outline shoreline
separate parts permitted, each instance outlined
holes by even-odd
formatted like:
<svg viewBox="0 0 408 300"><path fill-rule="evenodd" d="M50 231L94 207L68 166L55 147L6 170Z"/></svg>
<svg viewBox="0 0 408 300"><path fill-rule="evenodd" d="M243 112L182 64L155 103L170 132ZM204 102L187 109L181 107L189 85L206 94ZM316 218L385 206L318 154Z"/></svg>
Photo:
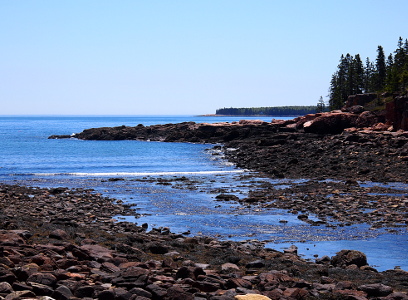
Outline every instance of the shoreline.
<svg viewBox="0 0 408 300"><path fill-rule="evenodd" d="M406 299L408 272L396 269L380 272L367 265L365 254L350 249L333 257L321 257L315 262L305 260L298 256L297 249L293 247L282 252L266 248L257 241L236 242L172 233L170 228L148 228L125 222L114 223L111 218L119 210L132 215L132 208L119 202L114 204L103 195L92 195L91 191L78 191L63 189L42 189L2 186L1 191L5 210L2 234L6 257L16 266L21 267L31 262L40 262L37 258L11 256L25 247L31 249L34 256L40 255L35 249L58 249L58 256L50 252L43 254L43 259L36 270L34 278L43 277L51 273L55 278L47 293L58 298L66 287L76 298L83 298L82 290L89 289L88 297L102 299L109 294L110 299L119 299L121 295L128 293L149 299L232 299L236 296L252 293L261 294L272 299L317 299L350 298L367 299L387 296L391 299ZM377 179L384 182L406 178L406 133L347 132L339 135L323 135L295 130L287 124L247 121L232 125L218 124L197 125L191 122L169 125L104 128L85 131L76 138L129 139L193 142L217 142L231 161L272 178L300 178L307 174L312 178L310 184L291 189L292 198L270 185L254 191L242 201L241 205L273 205L294 211L307 222L313 222L304 211L318 210L322 215L344 217L340 222L361 221L359 210L374 200L378 205L367 218L379 217L374 225L381 226L401 217L406 213L406 197L396 197L390 203L387 195L367 199L370 193L385 193L385 189L358 187L358 181ZM40 293L30 277L19 277L12 272L16 279L10 280L12 285L5 294L17 293L22 285L31 297L39 297ZM332 177L341 181L321 187L321 181ZM26 207L20 216L16 207ZM59 259L71 260L70 264L62 264ZM97 203L101 210L96 212L92 203ZM354 192L349 200L343 196Z"/></svg>
<svg viewBox="0 0 408 300"><path fill-rule="evenodd" d="M170 228L146 228L145 223L140 226L126 222L113 222L111 217L119 212L133 214L132 208L118 201L84 189L73 190L64 188L30 188L0 185L1 200L7 199L7 206L3 205L2 216L4 220L0 234L0 242L3 248L3 262L13 268L2 274L9 274L10 286L5 294L61 297L61 292L79 298L88 297L101 299L108 294L116 298L119 293L143 294L148 299L177 299L170 296L176 293L182 299L192 299L200 295L207 299L234 299L235 295L253 293L282 298L301 293L303 298L314 299L344 295L360 295L361 299L396 294L408 291L404 284L408 279L408 272L397 270L379 272L366 265L364 254L356 251L347 251L332 258L322 257L316 264L298 257L296 247L281 252L266 248L257 243L222 241L207 237L194 237L171 233ZM31 262L31 270L23 277L14 271ZM272 283L283 276L285 280L280 282L280 288ZM16 210L17 206L25 209ZM38 289L40 283L43 289Z"/></svg>

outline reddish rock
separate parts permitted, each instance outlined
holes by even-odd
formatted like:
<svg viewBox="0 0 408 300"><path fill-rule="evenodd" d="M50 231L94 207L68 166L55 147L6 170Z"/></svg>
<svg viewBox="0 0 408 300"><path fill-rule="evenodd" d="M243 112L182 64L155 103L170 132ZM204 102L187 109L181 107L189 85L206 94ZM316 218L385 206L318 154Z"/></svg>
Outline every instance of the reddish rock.
<svg viewBox="0 0 408 300"><path fill-rule="evenodd" d="M49 237L52 238L60 240L67 240L69 237L66 231L59 229L58 229L54 230L54 231L50 233Z"/></svg>
<svg viewBox="0 0 408 300"><path fill-rule="evenodd" d="M348 107L357 106L355 105L363 106L368 103L372 101L377 98L377 94L375 93L367 93L369 94L364 94L350 95L347 100L345 106Z"/></svg>
<svg viewBox="0 0 408 300"><path fill-rule="evenodd" d="M348 113L335 113L329 112L331 113L325 113L318 117L314 119L303 124L303 128L305 132L311 133L326 134L336 134L340 133L345 129L350 127L354 127L359 116L354 114Z"/></svg>
<svg viewBox="0 0 408 300"><path fill-rule="evenodd" d="M6 246L17 246L25 243L24 239L18 234L12 231L1 231L0 234L0 244Z"/></svg>
<svg viewBox="0 0 408 300"><path fill-rule="evenodd" d="M386 121L391 123L396 131L400 129L404 130L408 130L408 96L399 96L401 97L396 97L393 101L386 103Z"/></svg>
<svg viewBox="0 0 408 300"><path fill-rule="evenodd" d="M80 247L80 250L87 252L88 255L93 258L98 260L107 261L113 258L112 253L112 251L106 248L99 245L92 245L88 244Z"/></svg>

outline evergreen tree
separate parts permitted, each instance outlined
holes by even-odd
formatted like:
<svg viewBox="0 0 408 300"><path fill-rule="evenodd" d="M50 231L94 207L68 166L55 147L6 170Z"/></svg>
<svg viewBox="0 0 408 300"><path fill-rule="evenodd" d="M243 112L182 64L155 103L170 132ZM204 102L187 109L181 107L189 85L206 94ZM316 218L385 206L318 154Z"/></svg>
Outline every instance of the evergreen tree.
<svg viewBox="0 0 408 300"><path fill-rule="evenodd" d="M375 87L377 91L383 89L385 84L386 74L386 68L384 51L382 46L378 46L377 52L376 65L376 85Z"/></svg>
<svg viewBox="0 0 408 300"><path fill-rule="evenodd" d="M364 75L364 92L367 93L372 92L374 89L373 79L375 71L374 68L373 64L367 56L366 61Z"/></svg>
<svg viewBox="0 0 408 300"><path fill-rule="evenodd" d="M317 104L316 112L320 113L321 112L325 111L325 104L322 96L321 95Z"/></svg>
<svg viewBox="0 0 408 300"><path fill-rule="evenodd" d="M359 94L363 92L364 88L364 67L359 54L356 54L353 62L354 74L354 92L357 94Z"/></svg>

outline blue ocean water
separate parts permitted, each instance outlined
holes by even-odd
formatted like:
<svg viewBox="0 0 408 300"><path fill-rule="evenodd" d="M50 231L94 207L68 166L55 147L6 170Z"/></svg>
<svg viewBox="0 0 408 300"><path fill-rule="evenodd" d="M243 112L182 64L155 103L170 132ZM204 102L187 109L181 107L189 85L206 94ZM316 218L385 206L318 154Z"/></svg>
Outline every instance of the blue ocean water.
<svg viewBox="0 0 408 300"><path fill-rule="evenodd" d="M211 123L223 121L236 121L240 118L224 117L165 116L104 117L53 117L49 116L39 117L0 117L0 176L41 174L98 173L108 174L123 173L193 172L210 171L228 171L232 167L213 163L203 151L209 146L197 144L149 142L135 141L81 141L73 139L48 140L47 137L54 134L67 134L78 133L87 128L119 126L124 125L130 126L175 123L187 121L206 122ZM264 119L270 121L271 117Z"/></svg>
<svg viewBox="0 0 408 300"><path fill-rule="evenodd" d="M395 234L385 234L382 230L372 231L366 225L345 227L341 229L321 226L310 226L300 221L293 215L281 210L266 210L255 207L243 207L237 204L217 202L214 197L222 192L235 193L240 197L265 179L251 177L247 171L237 169L211 150L212 145L134 141L83 141L74 139L48 140L49 135L78 133L87 128L99 127L149 125L193 121L199 123L230 122L239 121L242 117L157 116L0 116L0 182L50 187L57 186L92 188L107 195L136 205L139 214L138 218L117 216L118 220L127 220L139 223L148 223L150 227L169 226L173 232L189 231L195 235L211 235L226 239L241 240L255 239L271 242L267 246L282 249L296 243L300 253L313 260L313 255L333 255L346 247L365 252L369 258L369 263L381 271L399 266L408 271L408 253L404 250L408 245L408 235L406 231ZM273 183L277 186L288 186L297 182L289 180L278 180ZM169 185L157 185L157 178L176 179ZM178 182L176 177L186 176L191 180L186 183ZM124 177L119 181L108 181L110 177ZM407 190L408 186L401 183L401 189ZM268 122L272 118L261 118Z"/></svg>

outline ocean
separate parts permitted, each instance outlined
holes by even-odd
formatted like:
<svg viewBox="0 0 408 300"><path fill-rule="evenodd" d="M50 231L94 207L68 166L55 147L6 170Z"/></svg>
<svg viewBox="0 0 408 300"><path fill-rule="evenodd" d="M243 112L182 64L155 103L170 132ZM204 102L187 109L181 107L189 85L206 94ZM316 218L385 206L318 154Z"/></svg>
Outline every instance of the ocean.
<svg viewBox="0 0 408 300"><path fill-rule="evenodd" d="M242 198L249 190L266 181L284 185L295 184L299 181L286 179L276 180L262 178L247 170L239 169L224 159L221 152L212 149L213 145L185 143L171 143L140 141L83 141L75 139L48 140L49 135L78 133L85 129L99 127L148 125L174 123L189 121L200 123L228 122L239 121L242 117L160 116L0 116L0 180L4 183L46 187L77 187L92 188L104 194L133 204L137 208L138 216L116 216L115 219L147 224L151 227L170 227L172 232L189 232L193 235L211 235L219 238L244 241L254 239L265 241L269 247L281 250L293 244L299 247L299 253L310 260L315 255L332 255L343 249L356 249L367 254L370 264L380 270L393 269L396 265L408 271L408 234L387 234L380 230L376 231L370 230L368 225L350 226L341 230L320 226L311 226L299 220L293 215L281 210L267 210L216 201L216 196L222 192L233 193ZM271 122L272 117L245 117L245 119L260 119ZM283 224L282 219L289 222ZM388 252L384 259L384 251Z"/></svg>

